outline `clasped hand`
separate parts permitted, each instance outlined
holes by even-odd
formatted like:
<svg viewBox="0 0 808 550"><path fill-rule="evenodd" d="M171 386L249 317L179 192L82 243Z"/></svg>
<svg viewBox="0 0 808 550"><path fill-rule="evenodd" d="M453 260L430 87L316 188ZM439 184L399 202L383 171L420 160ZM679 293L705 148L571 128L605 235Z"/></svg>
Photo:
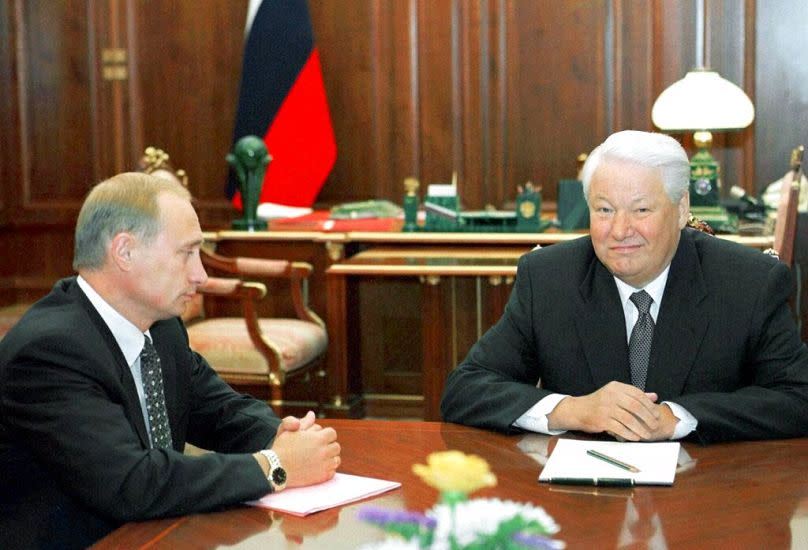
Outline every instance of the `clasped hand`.
<svg viewBox="0 0 808 550"><path fill-rule="evenodd" d="M286 417L282 420L271 448L276 452L287 474L287 487L298 487L320 483L333 477L340 463L340 447L335 429L329 427L325 428L317 424L314 413L310 411L301 419L291 416Z"/></svg>
<svg viewBox="0 0 808 550"><path fill-rule="evenodd" d="M652 392L644 392L633 385L612 381L591 394L578 397L564 397L548 416L548 428L556 430L577 430L592 433L605 432L620 440L633 441L650 441L670 439L678 421L667 405L656 403L658 396Z"/></svg>

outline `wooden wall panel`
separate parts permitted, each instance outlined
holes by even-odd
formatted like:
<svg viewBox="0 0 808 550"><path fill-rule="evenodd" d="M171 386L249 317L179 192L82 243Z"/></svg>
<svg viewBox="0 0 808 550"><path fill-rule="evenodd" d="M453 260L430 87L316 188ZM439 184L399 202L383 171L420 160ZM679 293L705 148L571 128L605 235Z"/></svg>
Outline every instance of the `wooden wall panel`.
<svg viewBox="0 0 808 550"><path fill-rule="evenodd" d="M0 38L0 71L0 75L9 75L0 79L0 141L0 227L8 223L10 211L9 205L12 194L16 192L20 165L17 158L9 152L19 150L19 117L15 106L17 102L17 92L12 75L16 74L15 57L16 30L12 22L11 5L7 2L0 2ZM5 261L0 266L0 275L5 274L10 268Z"/></svg>
<svg viewBox="0 0 808 550"><path fill-rule="evenodd" d="M804 32L808 25L808 3L797 0L779 2L757 2L756 48L758 61L755 65L757 86L756 93L756 121L754 125L756 189L761 192L766 185L780 178L787 170L791 149L800 143L808 146L808 64L805 59L808 48L808 33Z"/></svg>
<svg viewBox="0 0 808 550"><path fill-rule="evenodd" d="M60 220L68 221L73 217L93 175L94 153L92 140L86 139L99 131L95 112L97 105L91 61L94 14L89 11L89 4L80 0L67 0L57 3L41 0L13 3L13 19L20 48L16 61L17 105L20 123L20 140L16 154L21 166L19 194L12 217L19 223L36 223Z"/></svg>
<svg viewBox="0 0 808 550"><path fill-rule="evenodd" d="M557 179L575 176L575 158L579 152L590 150L608 134L607 91L605 64L605 29L608 15L606 2L581 1L555 2L550 0L538 2L513 2L513 27L508 33L514 37L513 50L508 53L508 70L515 72L509 103L513 108L508 117L510 161L513 165L512 181L505 182L506 193L515 196L515 186L529 179L543 186L545 198L555 199Z"/></svg>
<svg viewBox="0 0 808 550"><path fill-rule="evenodd" d="M130 45L134 65L131 86L133 98L132 120L140 126L130 137L128 155L130 159L138 159L146 145L158 146L169 152L173 164L187 171L203 224L221 226L229 223L235 213L223 194L229 168L224 158L231 148L242 61L247 0L221 2L217 0L199 0L192 2L169 0L142 2L129 0L129 25L135 30Z"/></svg>
<svg viewBox="0 0 808 550"><path fill-rule="evenodd" d="M611 78L613 101L612 118L609 122L609 129L648 129L652 127L650 114L655 96L654 81L654 57L648 53L653 52L656 44L653 23L653 4L649 2L636 2L632 0L618 0L612 3L612 23L611 37L613 54Z"/></svg>
<svg viewBox="0 0 808 550"><path fill-rule="evenodd" d="M628 128L651 129L650 107L662 89L684 75L695 64L695 1L674 0L475 0L309 0L310 11L338 146L337 162L317 202L321 206L373 197L401 202L403 177L416 176L425 185L450 179L452 170L458 171L465 209L512 202L516 186L529 179L544 186L544 200L555 200L557 179L574 175L576 154L590 150L612 131ZM0 250L48 249L48 241L59 243L71 231L79 204L92 182L133 166L145 144L158 144L170 153L176 165L188 169L205 228L225 227L234 215L222 192L238 89L247 0L156 0L147 3L134 0L0 0L0 69L7 78L0 79ZM804 58L808 36L797 31L808 23L805 1L707 0L709 23L707 50L710 64L746 90L755 100L757 116L752 129L716 137L715 155L723 162L725 188L734 182L757 191L783 173L791 147L806 140L808 101ZM0 268L5 283L22 274L31 282L70 271L68 252L52 258L49 266ZM118 83L102 80L102 49L119 46L127 49L129 79ZM690 136L680 137L692 152Z"/></svg>
<svg viewBox="0 0 808 550"><path fill-rule="evenodd" d="M318 200L330 202L345 202L359 196L366 198L372 195L375 183L375 160L373 124L374 120L374 84L373 61L376 45L372 40L373 25L378 14L378 7L366 2L352 4L348 10L342 2L311 2L310 7L316 43L320 52L323 75L337 143L337 162Z"/></svg>

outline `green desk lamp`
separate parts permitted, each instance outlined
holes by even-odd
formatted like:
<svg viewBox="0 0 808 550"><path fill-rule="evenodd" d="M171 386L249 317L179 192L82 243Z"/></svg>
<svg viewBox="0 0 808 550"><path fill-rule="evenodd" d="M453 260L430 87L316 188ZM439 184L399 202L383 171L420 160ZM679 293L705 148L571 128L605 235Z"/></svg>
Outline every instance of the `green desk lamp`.
<svg viewBox="0 0 808 550"><path fill-rule="evenodd" d="M712 225L711 221L720 227L727 216L726 212L720 205L720 165L710 153L712 142L712 131L723 131L740 130L749 126L754 119L754 107L750 99L741 88L720 76L718 72L704 67L705 13L704 0L699 0L697 4L696 39L696 67L685 75L682 79L673 83L660 94L652 107L652 121L659 129L666 132L694 132L694 142L698 150L691 160L690 197L691 210L696 216Z"/></svg>

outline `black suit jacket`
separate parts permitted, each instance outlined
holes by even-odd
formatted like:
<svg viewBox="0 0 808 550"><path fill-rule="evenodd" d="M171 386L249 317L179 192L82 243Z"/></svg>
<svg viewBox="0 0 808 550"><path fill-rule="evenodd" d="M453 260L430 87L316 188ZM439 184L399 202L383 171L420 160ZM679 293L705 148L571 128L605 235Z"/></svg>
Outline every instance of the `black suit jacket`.
<svg viewBox="0 0 808 550"><path fill-rule="evenodd" d="M699 422L693 437L705 443L726 440L794 437L808 434L808 351L801 341L787 303L793 283L788 269L773 258L743 246L685 228L671 265L655 329L646 390L658 393L660 401L669 400L686 408ZM613 380L631 383L624 315L614 278L596 256L589 236L535 251L521 258L514 287L503 317L475 344L463 362L448 377L441 404L444 420L502 431L513 431L511 424L544 396L554 393L585 396Z"/></svg>
<svg viewBox="0 0 808 550"><path fill-rule="evenodd" d="M280 420L265 403L235 393L188 344L187 335L179 318L157 322L149 329L162 364L166 399L174 450L151 450L132 374L110 330L76 283L75 277L59 281L49 295L36 303L0 343L0 534L0 547L39 546L85 546L123 522L204 511L260 497L271 489L252 453L271 444ZM186 441L217 452L201 456L187 456L182 453Z"/></svg>

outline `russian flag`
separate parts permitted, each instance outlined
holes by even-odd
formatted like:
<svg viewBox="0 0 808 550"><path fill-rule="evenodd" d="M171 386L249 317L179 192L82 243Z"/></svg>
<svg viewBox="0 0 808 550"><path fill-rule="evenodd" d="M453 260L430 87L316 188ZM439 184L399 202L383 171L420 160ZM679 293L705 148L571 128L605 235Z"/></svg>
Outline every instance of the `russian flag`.
<svg viewBox="0 0 808 550"><path fill-rule="evenodd" d="M306 0L251 0L248 11L247 33L233 143L245 135L262 136L272 159L266 171L259 203L274 203L288 206L311 207L333 166L336 156L336 144L325 94L318 51L315 46ZM226 192L237 208L242 208L236 174L231 169Z"/></svg>

